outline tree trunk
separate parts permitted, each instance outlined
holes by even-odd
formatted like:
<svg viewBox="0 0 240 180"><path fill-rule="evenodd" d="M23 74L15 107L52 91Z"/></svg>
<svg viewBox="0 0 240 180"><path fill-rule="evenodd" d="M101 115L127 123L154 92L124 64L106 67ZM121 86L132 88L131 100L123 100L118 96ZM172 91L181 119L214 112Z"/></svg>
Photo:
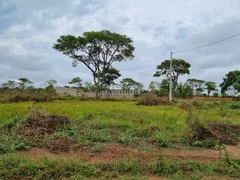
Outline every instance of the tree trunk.
<svg viewBox="0 0 240 180"><path fill-rule="evenodd" d="M96 95L96 99L100 99L100 93L99 89L100 85L100 65L98 60L97 76L97 88Z"/></svg>

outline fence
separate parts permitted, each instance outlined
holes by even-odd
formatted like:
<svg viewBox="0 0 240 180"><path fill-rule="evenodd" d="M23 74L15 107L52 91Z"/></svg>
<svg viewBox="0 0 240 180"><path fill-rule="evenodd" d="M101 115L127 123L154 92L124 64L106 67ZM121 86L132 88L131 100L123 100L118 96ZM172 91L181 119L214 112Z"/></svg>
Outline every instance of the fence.
<svg viewBox="0 0 240 180"><path fill-rule="evenodd" d="M61 96L69 96L67 95L73 96L86 97L91 98L95 98L96 96L95 92L85 92L77 89L71 88L60 87L56 87L56 93ZM101 98L118 98L133 99L134 95L134 91L126 92L125 92L121 90L112 90L110 91L105 91L101 92Z"/></svg>
<svg viewBox="0 0 240 180"><path fill-rule="evenodd" d="M231 97L199 97L197 96L192 98L195 100L204 101L209 101L207 100L212 101L231 101L234 99Z"/></svg>

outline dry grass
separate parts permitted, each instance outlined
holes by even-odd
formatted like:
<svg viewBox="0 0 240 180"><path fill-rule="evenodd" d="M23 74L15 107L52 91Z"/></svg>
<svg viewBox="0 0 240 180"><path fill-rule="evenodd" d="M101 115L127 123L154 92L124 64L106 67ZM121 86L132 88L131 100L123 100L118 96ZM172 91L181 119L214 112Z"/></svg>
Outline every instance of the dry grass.
<svg viewBox="0 0 240 180"><path fill-rule="evenodd" d="M156 95L149 93L147 94L145 94L140 97L137 103L137 105L150 106L166 105L170 105L170 104L169 100L165 97L159 97Z"/></svg>

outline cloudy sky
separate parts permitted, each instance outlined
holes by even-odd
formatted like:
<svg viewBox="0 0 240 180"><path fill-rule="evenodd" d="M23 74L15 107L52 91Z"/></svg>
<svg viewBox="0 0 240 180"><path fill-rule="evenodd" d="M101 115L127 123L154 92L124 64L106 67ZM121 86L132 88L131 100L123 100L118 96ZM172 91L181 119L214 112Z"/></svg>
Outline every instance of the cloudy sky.
<svg viewBox="0 0 240 180"><path fill-rule="evenodd" d="M156 70L156 66L169 57L170 52L186 49L206 44L235 34L240 33L240 15L239 11L240 5L240 0L185 0L185 1L173 0L72 0L0 0L0 83L10 79L17 79L21 77L28 77L38 85L43 85L46 80L55 79L58 81L58 85L66 85L74 77L79 76L85 81L92 81L91 73L83 66L79 65L76 69L71 66L71 59L52 49L53 44L59 36L68 34L79 35L86 31L91 31L108 30L127 35L133 39L136 48L134 61L115 64L122 74L122 78L129 77L142 82L147 86L151 80L159 80L152 76ZM200 50L179 54L174 54L174 58L181 58L191 63L191 74L181 78L181 82L190 77L213 81L220 83L225 74L231 70L240 69L240 36L233 39Z"/></svg>

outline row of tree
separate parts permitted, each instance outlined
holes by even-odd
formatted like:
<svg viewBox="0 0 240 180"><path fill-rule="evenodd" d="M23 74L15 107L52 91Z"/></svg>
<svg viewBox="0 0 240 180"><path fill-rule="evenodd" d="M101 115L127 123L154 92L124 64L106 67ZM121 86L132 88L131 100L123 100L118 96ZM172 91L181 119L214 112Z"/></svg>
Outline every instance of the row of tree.
<svg viewBox="0 0 240 180"><path fill-rule="evenodd" d="M185 83L178 83L178 80L181 75L190 74L190 69L191 65L187 62L181 59L173 59L172 64L172 76L170 76L170 60L166 60L161 63L161 64L157 66L157 70L155 74L152 76L157 77L164 77L160 83L152 81L149 86L149 88L152 91L165 95L169 92L169 86L170 78L172 78L173 86L173 91L174 95L179 96L185 97L190 96L199 96L206 95L210 96L211 93L214 92L213 95L216 96L219 94L218 91L217 84L214 82L197 79L192 78L187 80ZM225 78L223 78L223 81L219 86L221 90L221 94L222 96L226 96L228 91L232 91L233 96L237 95L240 91L240 73L239 69L234 71L230 71L230 72L226 74Z"/></svg>
<svg viewBox="0 0 240 180"><path fill-rule="evenodd" d="M99 98L101 93L100 92L113 83L116 78L120 77L120 72L113 67L114 62L121 62L133 59L134 48L132 39L126 36L104 30L105 31L91 32L86 32L81 36L76 37L72 35L61 36L53 46L54 49L73 59L73 66L76 67L80 63L86 66L91 72L93 76L94 84L97 90L96 93L96 97ZM179 76L190 73L190 69L191 65L187 62L181 59L174 59L173 62L172 80L173 84L173 92L177 95L185 96L189 94L196 95L202 95L206 88L207 95L217 91L216 83L212 82L206 82L202 80L194 79L190 79L183 84L178 82ZM169 88L170 74L170 60L165 60L157 67L157 71L154 75L154 77L164 77L160 84L151 81L150 90L155 88L159 91L167 93ZM223 95L230 89L234 89L236 95L240 89L240 83L239 71L233 71L228 73L220 85L221 89L221 94ZM122 86L129 90L129 86L135 86L140 89L143 89L141 84L129 78L125 78L126 83Z"/></svg>
<svg viewBox="0 0 240 180"><path fill-rule="evenodd" d="M184 83L180 83L175 84L176 88L174 88L174 95L179 97L183 97L202 96L210 96L213 91L213 96L217 96L219 95L216 83L214 82L205 82L204 80L194 79L189 79ZM162 81L160 83L156 81L151 81L149 87L150 91L158 94L163 96L167 96L169 92L169 80L167 79L162 79Z"/></svg>
<svg viewBox="0 0 240 180"><path fill-rule="evenodd" d="M70 86L86 90L93 89L96 91L96 98L100 98L101 94L101 91L108 89L115 83L115 80L121 76L120 71L113 67L113 64L117 62L122 62L133 59L134 55L133 53L135 49L132 39L127 36L105 30L101 31L84 32L82 36L67 35L59 37L53 47L54 49L71 58L73 67L75 67L80 63L84 65L92 74L94 84L87 82L83 86L81 78L77 77L70 82ZM170 60L166 60L157 66L157 71L154 75L154 77L161 77L162 81L160 83L156 82L151 82L149 88L153 91L168 94L170 78L172 78L174 94L179 96L202 95L205 90L207 91L207 95L217 91L216 83L212 82L206 82L202 80L194 79L190 79L183 83L179 83L178 80L181 75L189 74L191 65L187 62L181 59L173 59L172 65L173 69L170 77ZM220 86L222 96L229 90L233 90L235 96L240 90L240 71L231 71L226 76ZM130 78L126 78L121 81L121 88L124 90L142 90L144 85ZM17 87L24 90L27 86L31 87L32 82L25 78L20 78L17 83L12 81L5 82L2 86L12 88ZM47 82L46 89L51 89L56 83L55 79Z"/></svg>
<svg viewBox="0 0 240 180"><path fill-rule="evenodd" d="M34 82L27 78L20 78L17 80L9 80L1 85L1 88L10 89L17 89L26 90L35 89L34 84ZM120 84L117 84L116 89L120 89L125 91L129 91L134 90L139 92L144 89L143 88L143 84L134 80L131 78L125 78L120 81ZM85 91L95 91L97 87L92 83L91 82L87 82L83 83L82 79L79 77L75 77L68 83L70 84L65 86L65 87L70 88L74 88ZM116 85L115 81L113 80L117 79L120 75L119 71L115 70L111 72L115 72L112 74L110 73L106 75L106 79L102 80L104 81L103 86L104 90L109 90L111 89L110 85ZM43 88L47 90L51 90L56 89L53 87L57 84L57 80L49 80L45 82L45 87Z"/></svg>
<svg viewBox="0 0 240 180"><path fill-rule="evenodd" d="M215 96L219 96L217 85L215 82L201 80L199 79L189 79L184 83L178 83L177 79L182 75L189 73L189 70L184 70L187 73L183 73L183 70L184 69L173 69L174 95L180 97L203 96L208 96L212 95ZM113 74L110 73L105 76L109 78L105 79L103 84L104 90L110 90L112 85L116 85L115 89L120 89L124 91L129 91L133 90L139 92L143 91L143 84L134 80L131 78L125 78L120 81L120 84L116 84L114 80L121 76L120 72L116 70ZM167 70L169 66L158 66L157 68L158 70L154 76L159 77L165 75L166 78L162 79L161 82L155 81L151 81L148 88L151 92L156 93L162 96L167 96L169 92L169 80L170 76L166 74L168 74L170 70ZM219 85L221 89L221 96L228 96L227 91L232 91L233 96L240 92L240 71L231 71L223 78L223 82ZM17 80L9 80L1 85L2 88L11 89L22 89L20 90L29 89L35 89L32 81L27 78L20 78ZM94 83L88 82L83 83L82 79L79 77L75 77L68 83L70 84L64 87L72 88L76 88L85 91L95 91L97 87ZM53 90L57 82L56 80L48 80L45 84L45 90ZM180 61L185 64L186 62L182 60L173 60L173 66L177 62L179 63ZM166 69L161 71L165 73L160 73L160 69L159 67ZM114 75L117 71L118 76ZM163 64L167 62L164 61Z"/></svg>
<svg viewBox="0 0 240 180"><path fill-rule="evenodd" d="M26 78L20 78L17 80L9 80L6 82L1 84L1 88L6 89L17 89L24 90L29 89L27 90L35 89L34 85L33 87L34 81L33 83L30 79ZM45 82L45 89L48 90L53 90L55 89L54 86L57 82L56 80L49 80Z"/></svg>

